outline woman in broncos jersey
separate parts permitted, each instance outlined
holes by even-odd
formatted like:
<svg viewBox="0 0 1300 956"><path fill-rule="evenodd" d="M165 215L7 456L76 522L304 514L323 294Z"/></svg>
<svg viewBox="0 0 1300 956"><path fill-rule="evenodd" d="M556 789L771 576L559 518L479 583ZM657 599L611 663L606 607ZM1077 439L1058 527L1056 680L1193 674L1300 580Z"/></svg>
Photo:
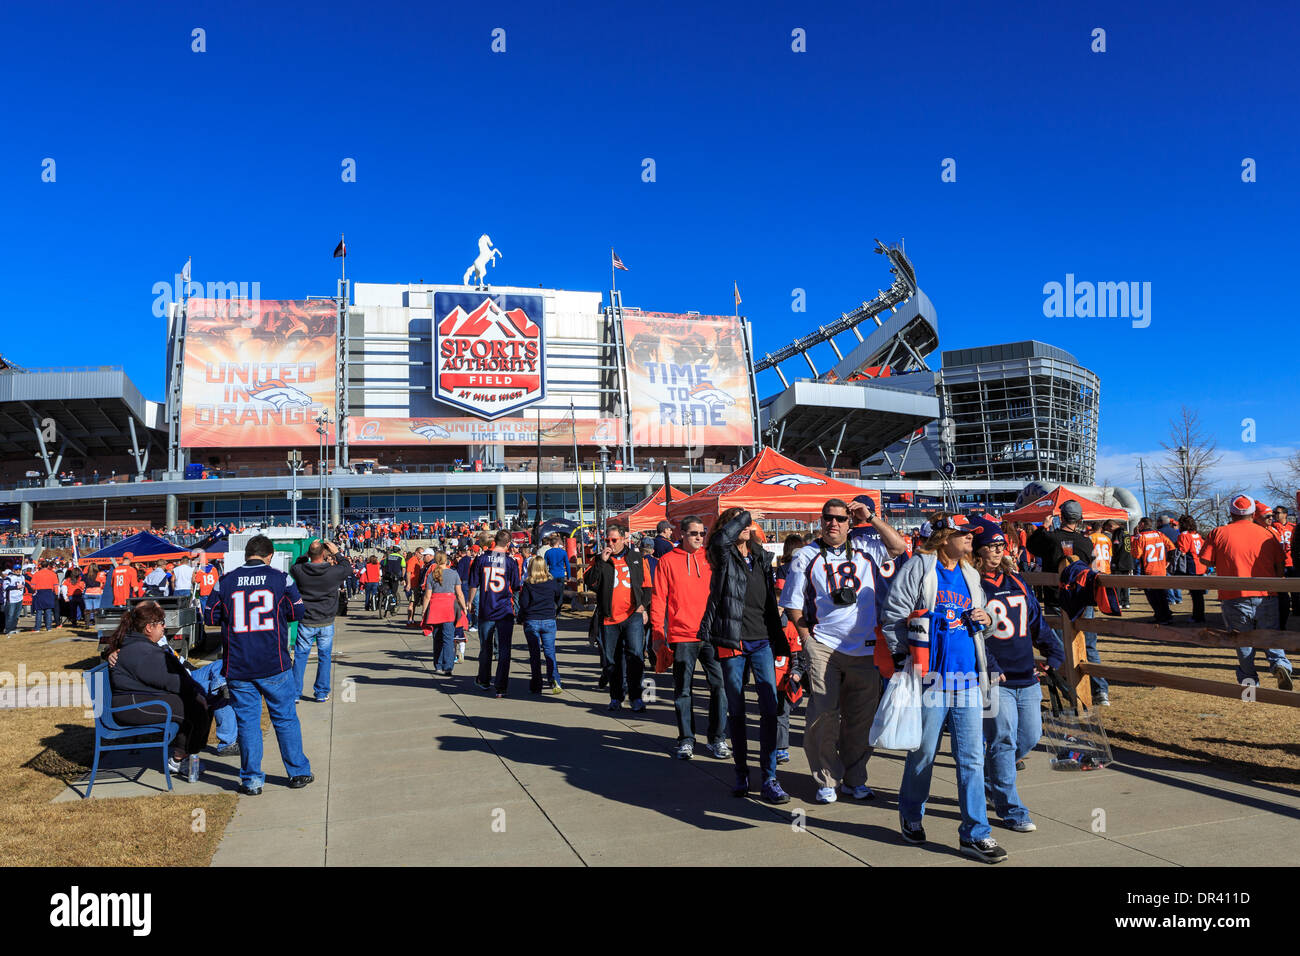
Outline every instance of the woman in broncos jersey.
<svg viewBox="0 0 1300 956"><path fill-rule="evenodd" d="M1014 572L1014 565L1005 552L1005 535L996 525L977 523L972 546L991 622L986 643L987 654L997 662L998 684L993 690L997 702L984 717L985 774L995 811L1007 827L1018 832L1029 832L1036 829L1016 790L1016 772L1022 760L1037 744L1041 736L1041 692L1037 673L1048 667L1060 667L1064 660L1063 645L1044 621L1033 591ZM1034 660L1034 646L1043 652L1047 664Z"/></svg>

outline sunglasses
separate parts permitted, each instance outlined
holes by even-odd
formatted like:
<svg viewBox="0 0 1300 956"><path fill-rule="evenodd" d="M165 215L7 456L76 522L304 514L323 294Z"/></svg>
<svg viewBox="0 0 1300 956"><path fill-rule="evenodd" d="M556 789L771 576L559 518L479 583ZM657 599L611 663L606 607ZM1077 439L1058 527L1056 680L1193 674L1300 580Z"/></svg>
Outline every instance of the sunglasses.
<svg viewBox="0 0 1300 956"><path fill-rule="evenodd" d="M702 536L706 533L702 530L696 531L689 531L683 532L683 536Z"/></svg>
<svg viewBox="0 0 1300 956"><path fill-rule="evenodd" d="M827 514L823 513L821 516L821 520L826 523L834 522L839 523L847 523L850 519L848 514L841 515Z"/></svg>

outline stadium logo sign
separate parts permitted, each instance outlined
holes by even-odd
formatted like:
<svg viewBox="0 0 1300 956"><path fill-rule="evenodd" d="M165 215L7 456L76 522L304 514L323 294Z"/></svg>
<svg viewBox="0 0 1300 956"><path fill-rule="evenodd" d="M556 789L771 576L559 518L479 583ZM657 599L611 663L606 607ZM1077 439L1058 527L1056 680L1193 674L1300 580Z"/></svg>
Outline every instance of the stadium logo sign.
<svg viewBox="0 0 1300 956"><path fill-rule="evenodd" d="M306 393L295 387L287 384L283 380L274 379L266 382L248 392L249 397L268 403L278 411L283 411L290 406L312 407L312 399Z"/></svg>
<svg viewBox="0 0 1300 956"><path fill-rule="evenodd" d="M449 439L453 436L448 429L441 425L429 420L415 419L410 430L414 433L430 441L438 439Z"/></svg>
<svg viewBox="0 0 1300 956"><path fill-rule="evenodd" d="M525 295L435 292L434 391L436 400L490 420L523 408L545 399L544 361L544 297L536 295Z"/></svg>
<svg viewBox="0 0 1300 956"><path fill-rule="evenodd" d="M1043 315L1050 318L1069 317L1131 318L1133 328L1147 328L1151 322L1151 282L1075 282L1075 275L1067 272L1064 284L1052 281L1045 284L1042 290L1046 297L1043 306Z"/></svg>

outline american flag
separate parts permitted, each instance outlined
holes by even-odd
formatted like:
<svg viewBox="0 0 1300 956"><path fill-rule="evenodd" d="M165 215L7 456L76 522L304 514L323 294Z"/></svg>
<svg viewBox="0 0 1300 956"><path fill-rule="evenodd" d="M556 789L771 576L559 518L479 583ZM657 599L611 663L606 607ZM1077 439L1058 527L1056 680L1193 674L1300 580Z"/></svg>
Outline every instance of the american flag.
<svg viewBox="0 0 1300 956"><path fill-rule="evenodd" d="M72 549L71 562L74 567L79 566L80 558L78 543L78 534L75 528L72 531Z"/></svg>
<svg viewBox="0 0 1300 956"><path fill-rule="evenodd" d="M613 268L625 271L630 271L613 249L611 247L612 265Z"/></svg>

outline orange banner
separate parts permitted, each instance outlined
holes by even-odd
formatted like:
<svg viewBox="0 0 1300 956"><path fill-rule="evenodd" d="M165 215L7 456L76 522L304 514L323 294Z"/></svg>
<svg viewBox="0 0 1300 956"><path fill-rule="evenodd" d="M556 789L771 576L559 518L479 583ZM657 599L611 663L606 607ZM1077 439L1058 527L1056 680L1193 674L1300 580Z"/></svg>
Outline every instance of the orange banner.
<svg viewBox="0 0 1300 956"><path fill-rule="evenodd" d="M313 419L321 412L335 413L337 308L333 300L250 300L190 299L187 306L182 415L180 442L183 447L252 447L312 445L319 441Z"/></svg>
<svg viewBox="0 0 1300 956"><path fill-rule="evenodd" d="M736 317L623 312L622 330L627 361L627 386L629 395L631 442L637 446L751 445L754 440L754 415L743 325Z"/></svg>
<svg viewBox="0 0 1300 956"><path fill-rule="evenodd" d="M347 421L348 443L354 446L371 444L404 445L442 444L447 445L489 444L494 445L536 445L538 422L536 418L505 418L489 421L469 417L447 418L387 418L352 416ZM578 445L619 445L622 440L621 421L615 418L578 419L575 424L571 418L541 419L541 444L573 446L575 433Z"/></svg>

